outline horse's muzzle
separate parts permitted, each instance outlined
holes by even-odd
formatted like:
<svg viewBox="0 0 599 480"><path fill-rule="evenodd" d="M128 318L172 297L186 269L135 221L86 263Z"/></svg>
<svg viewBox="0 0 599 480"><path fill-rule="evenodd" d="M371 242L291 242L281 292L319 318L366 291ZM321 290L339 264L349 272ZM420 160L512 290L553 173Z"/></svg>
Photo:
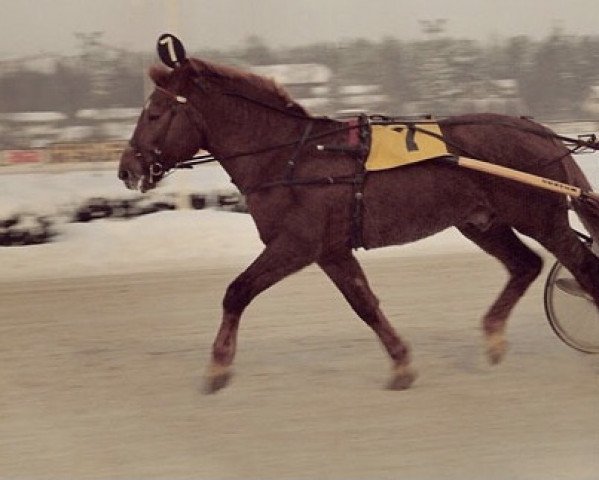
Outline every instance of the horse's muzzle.
<svg viewBox="0 0 599 480"><path fill-rule="evenodd" d="M118 177L125 185L128 189L133 190L143 190L144 186L144 176L140 176L125 169L120 169L118 172Z"/></svg>

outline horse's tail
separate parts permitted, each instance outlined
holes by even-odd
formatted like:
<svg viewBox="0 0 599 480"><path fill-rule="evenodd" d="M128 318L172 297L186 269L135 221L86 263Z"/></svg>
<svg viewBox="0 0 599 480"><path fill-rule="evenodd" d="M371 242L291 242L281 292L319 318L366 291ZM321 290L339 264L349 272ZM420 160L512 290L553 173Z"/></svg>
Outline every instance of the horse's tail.
<svg viewBox="0 0 599 480"><path fill-rule="evenodd" d="M572 198L572 207L582 223L592 238L594 244L599 245L599 201L592 198L578 199ZM563 163L567 174L568 182L580 188L584 191L588 192L592 192L592 186L579 166L570 155L564 159Z"/></svg>

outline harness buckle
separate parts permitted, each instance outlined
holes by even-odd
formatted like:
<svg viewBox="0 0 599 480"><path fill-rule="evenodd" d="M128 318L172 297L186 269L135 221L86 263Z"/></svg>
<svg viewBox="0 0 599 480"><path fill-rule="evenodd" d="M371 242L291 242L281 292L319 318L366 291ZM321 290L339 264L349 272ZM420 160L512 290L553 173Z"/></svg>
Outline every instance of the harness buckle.
<svg viewBox="0 0 599 480"><path fill-rule="evenodd" d="M162 165L161 164L157 162L153 162L150 166L150 173L152 177L157 177L163 174L164 173L164 169Z"/></svg>

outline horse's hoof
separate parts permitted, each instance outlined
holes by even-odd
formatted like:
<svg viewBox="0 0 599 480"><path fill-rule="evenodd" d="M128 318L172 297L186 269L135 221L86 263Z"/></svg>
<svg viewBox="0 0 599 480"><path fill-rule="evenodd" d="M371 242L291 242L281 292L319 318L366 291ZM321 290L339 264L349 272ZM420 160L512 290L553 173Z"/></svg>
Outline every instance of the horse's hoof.
<svg viewBox="0 0 599 480"><path fill-rule="evenodd" d="M487 336L486 340L487 346L487 357L490 364L495 365L501 362L504 357L507 350L507 343L504 337L503 333L494 333Z"/></svg>
<svg viewBox="0 0 599 480"><path fill-rule="evenodd" d="M206 375L204 382L204 394L213 394L217 392L223 388L227 386L233 374L231 368L218 365L211 365Z"/></svg>
<svg viewBox="0 0 599 480"><path fill-rule="evenodd" d="M387 385L387 389L392 390L404 390L410 387L417 377L417 373L413 368L408 365L402 365L394 367L393 371L393 375L391 379Z"/></svg>

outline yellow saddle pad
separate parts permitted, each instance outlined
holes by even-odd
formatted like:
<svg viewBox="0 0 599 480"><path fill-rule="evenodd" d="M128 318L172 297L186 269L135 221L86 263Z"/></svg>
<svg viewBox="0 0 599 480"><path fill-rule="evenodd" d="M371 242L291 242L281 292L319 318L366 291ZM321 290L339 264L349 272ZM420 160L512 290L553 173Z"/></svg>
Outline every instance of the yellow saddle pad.
<svg viewBox="0 0 599 480"><path fill-rule="evenodd" d="M419 130L428 131L441 137L440 126L436 123L414 123L415 129L410 129L407 124L384 125L371 125L371 146L366 162L366 170L373 171L388 169L448 155L447 146L443 140Z"/></svg>

